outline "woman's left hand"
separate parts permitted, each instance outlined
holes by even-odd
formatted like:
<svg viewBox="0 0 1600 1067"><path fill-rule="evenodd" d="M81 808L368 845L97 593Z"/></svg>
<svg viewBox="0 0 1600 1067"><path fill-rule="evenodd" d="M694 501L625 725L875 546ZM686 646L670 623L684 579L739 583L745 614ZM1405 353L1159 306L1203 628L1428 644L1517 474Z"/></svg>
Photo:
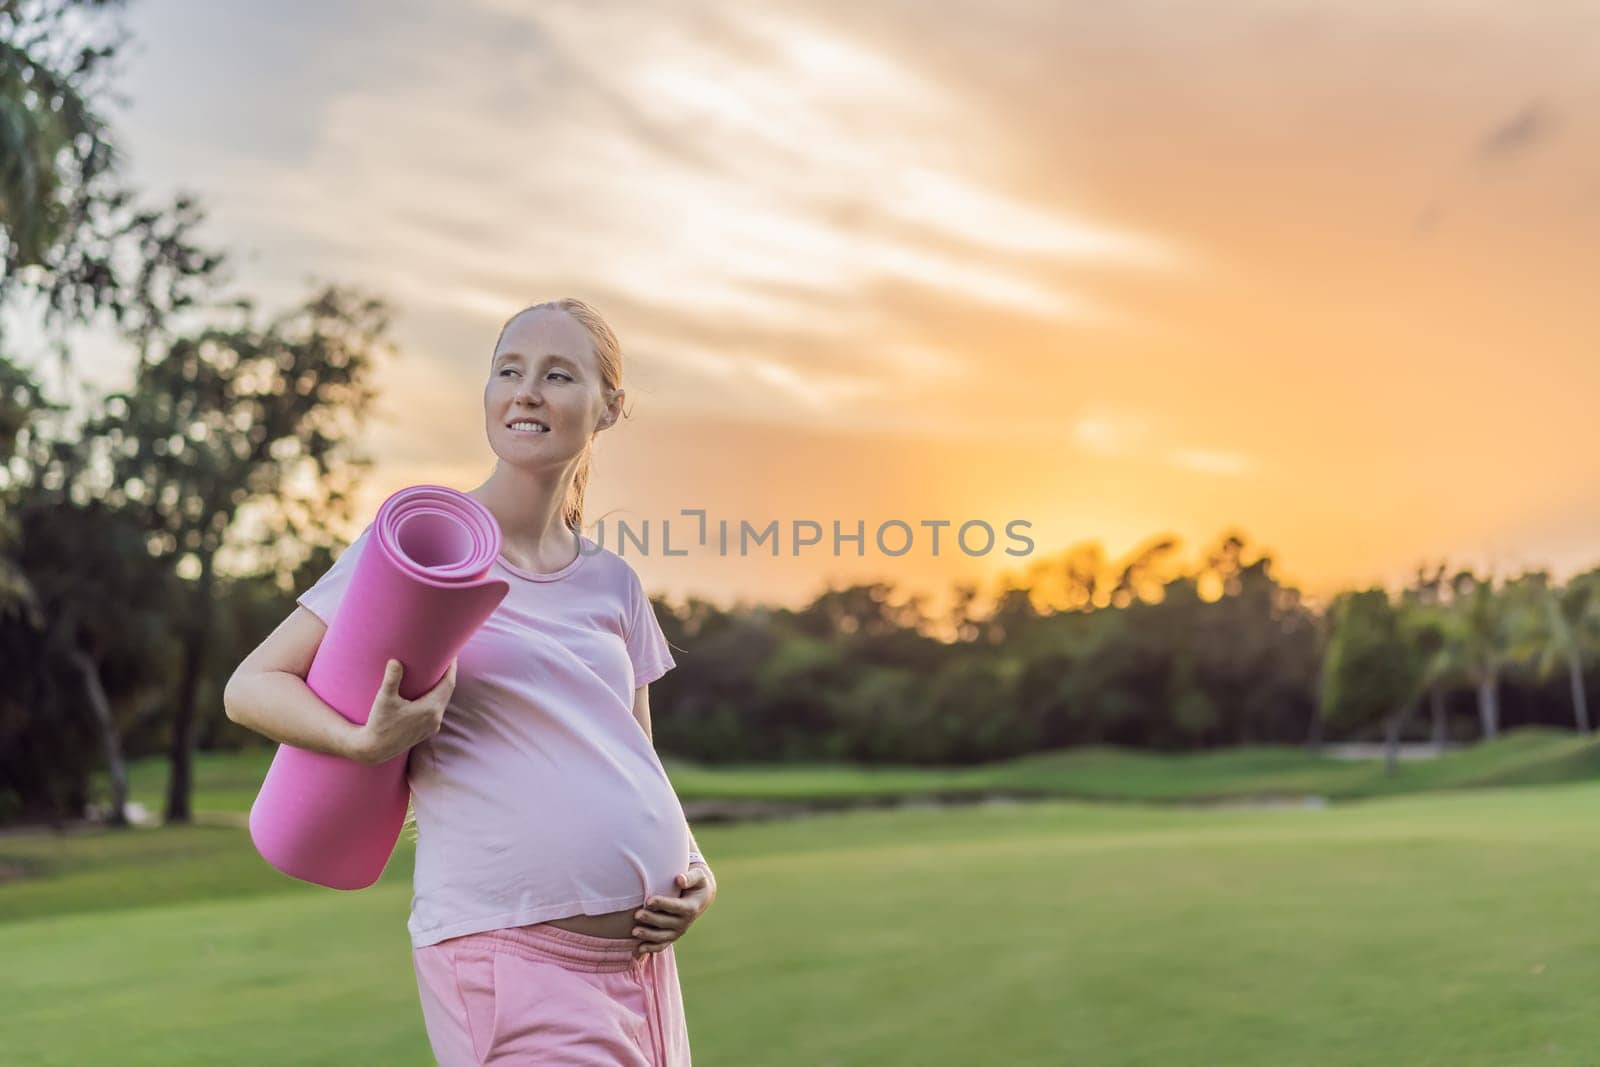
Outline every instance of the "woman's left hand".
<svg viewBox="0 0 1600 1067"><path fill-rule="evenodd" d="M654 952L660 952L681 936L698 917L705 912L717 895L716 881L709 868L696 863L674 878L679 889L676 897L652 896L646 900L644 908L635 912L636 926L632 934L642 942L634 951L636 958Z"/></svg>

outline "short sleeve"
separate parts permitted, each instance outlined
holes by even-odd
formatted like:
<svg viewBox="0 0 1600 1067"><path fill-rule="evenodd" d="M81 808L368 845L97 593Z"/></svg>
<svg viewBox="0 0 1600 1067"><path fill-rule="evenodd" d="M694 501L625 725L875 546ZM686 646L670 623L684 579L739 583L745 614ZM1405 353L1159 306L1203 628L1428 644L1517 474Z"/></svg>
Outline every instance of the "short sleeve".
<svg viewBox="0 0 1600 1067"><path fill-rule="evenodd" d="M676 666L653 606L645 592L637 574L630 566L627 570L628 578L628 616L625 640L634 671L635 687L641 687L656 680Z"/></svg>
<svg viewBox="0 0 1600 1067"><path fill-rule="evenodd" d="M347 547L324 574L297 598L297 603L316 615L327 625L331 624L371 529L370 525Z"/></svg>

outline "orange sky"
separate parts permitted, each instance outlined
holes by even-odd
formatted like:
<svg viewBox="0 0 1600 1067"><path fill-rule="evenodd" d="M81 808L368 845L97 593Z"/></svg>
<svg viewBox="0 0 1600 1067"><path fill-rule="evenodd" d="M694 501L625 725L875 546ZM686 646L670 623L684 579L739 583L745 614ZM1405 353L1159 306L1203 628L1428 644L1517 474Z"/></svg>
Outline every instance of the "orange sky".
<svg viewBox="0 0 1600 1067"><path fill-rule="evenodd" d="M524 303L571 293L598 303L624 341L633 419L601 437L587 510L656 525L688 506L737 521L1030 520L1036 557L1096 539L1114 556L1170 530L1194 553L1231 527L1278 555L1281 572L1312 591L1403 577L1424 558L1570 570L1600 563L1600 440L1590 408L1600 392L1599 326L1587 291L1600 273L1600 81L1593 7L1437 4L1403 13L1385 5L982 5L476 4L303 10L290 32L243 2L196 8L171 2L135 4L130 23L141 42L121 123L134 169L152 188L196 188L212 207L215 236L242 251L240 281L273 299L294 300L310 275L365 284L394 301L405 360L388 375L367 514L395 487L423 480L470 488L489 470L479 393L498 322ZM735 559L704 552L634 560L652 591L796 603L833 577L937 588L958 577L990 577L1017 560L930 555L921 543L904 557Z"/></svg>

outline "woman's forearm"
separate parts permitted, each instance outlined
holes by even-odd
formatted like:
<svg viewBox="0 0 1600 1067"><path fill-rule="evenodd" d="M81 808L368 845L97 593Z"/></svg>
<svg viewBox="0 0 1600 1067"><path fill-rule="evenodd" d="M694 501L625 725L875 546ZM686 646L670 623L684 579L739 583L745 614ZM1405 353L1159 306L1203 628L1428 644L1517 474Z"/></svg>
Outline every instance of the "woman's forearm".
<svg viewBox="0 0 1600 1067"><path fill-rule="evenodd" d="M225 712L230 720L277 742L304 749L358 760L362 758L359 743L361 728L317 696L300 676L284 671L259 671L231 677L223 694Z"/></svg>

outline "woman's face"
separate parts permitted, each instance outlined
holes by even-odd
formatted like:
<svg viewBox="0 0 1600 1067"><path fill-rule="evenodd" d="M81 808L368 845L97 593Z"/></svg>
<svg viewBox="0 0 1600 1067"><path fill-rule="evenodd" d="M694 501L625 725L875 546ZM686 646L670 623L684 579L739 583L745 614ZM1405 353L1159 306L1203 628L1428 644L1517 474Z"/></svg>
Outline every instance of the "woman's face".
<svg viewBox="0 0 1600 1067"><path fill-rule="evenodd" d="M487 435L492 448L503 461L521 467L561 466L579 455L594 433L614 423L624 398L620 389L608 405L597 359L587 330L569 314L556 308L519 314L506 329L493 356L484 396Z"/></svg>

